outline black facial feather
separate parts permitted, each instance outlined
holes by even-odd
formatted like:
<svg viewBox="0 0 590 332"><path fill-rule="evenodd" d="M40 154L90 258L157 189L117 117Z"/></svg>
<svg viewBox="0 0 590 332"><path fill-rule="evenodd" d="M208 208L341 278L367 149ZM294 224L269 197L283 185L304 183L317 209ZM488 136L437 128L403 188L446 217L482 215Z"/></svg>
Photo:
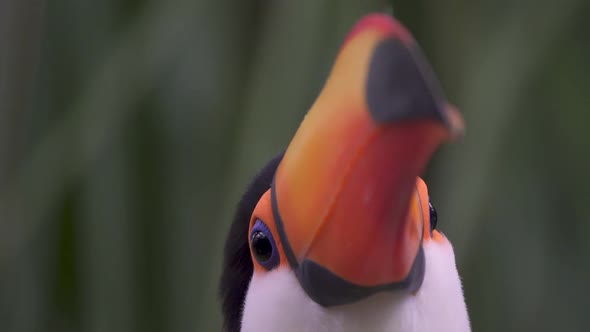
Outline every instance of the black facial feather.
<svg viewBox="0 0 590 332"><path fill-rule="evenodd" d="M249 223L251 215L260 198L270 187L277 168L283 156L283 152L268 162L260 171L247 188L239 203L228 235L225 242L223 270L221 278L219 292L222 299L222 310L224 322L223 330L227 332L239 332L241 328L241 318L246 294L253 271L253 264L251 260L248 238Z"/></svg>

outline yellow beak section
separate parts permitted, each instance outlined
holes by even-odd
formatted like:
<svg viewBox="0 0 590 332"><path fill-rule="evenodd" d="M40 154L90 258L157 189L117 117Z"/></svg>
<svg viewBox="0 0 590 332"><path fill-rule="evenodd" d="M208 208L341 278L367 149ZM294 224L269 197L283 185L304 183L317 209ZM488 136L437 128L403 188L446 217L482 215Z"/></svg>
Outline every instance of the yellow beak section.
<svg viewBox="0 0 590 332"><path fill-rule="evenodd" d="M417 178L438 146L444 141L462 132L462 118L446 101L431 71L411 36L403 26L392 18L384 15L369 15L357 24L342 47L323 90L308 113L290 144L277 170L271 191L274 219L290 265L294 268L301 284L311 298L325 306L349 303L384 289L405 289L415 292L421 285L425 265L421 248L423 233L423 206L416 189Z"/></svg>

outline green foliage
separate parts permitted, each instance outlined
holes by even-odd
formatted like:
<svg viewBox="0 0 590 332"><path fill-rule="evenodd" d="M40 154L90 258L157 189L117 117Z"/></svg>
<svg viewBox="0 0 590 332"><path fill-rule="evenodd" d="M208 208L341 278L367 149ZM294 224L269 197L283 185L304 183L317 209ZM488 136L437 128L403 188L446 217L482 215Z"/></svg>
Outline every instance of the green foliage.
<svg viewBox="0 0 590 332"><path fill-rule="evenodd" d="M224 237L236 202L249 178L266 160L285 147L321 87L343 36L362 14L387 8L381 1L204 1L200 0L142 1L28 1L10 0L0 3L0 331L217 331L221 325L216 294ZM448 95L466 116L467 134L462 142L442 149L426 176L444 233L453 240L475 331L584 331L590 276L590 227L586 215L590 165L588 120L590 49L586 23L590 7L584 0L507 2L482 0L469 2L395 1L394 14L409 26L435 68Z"/></svg>

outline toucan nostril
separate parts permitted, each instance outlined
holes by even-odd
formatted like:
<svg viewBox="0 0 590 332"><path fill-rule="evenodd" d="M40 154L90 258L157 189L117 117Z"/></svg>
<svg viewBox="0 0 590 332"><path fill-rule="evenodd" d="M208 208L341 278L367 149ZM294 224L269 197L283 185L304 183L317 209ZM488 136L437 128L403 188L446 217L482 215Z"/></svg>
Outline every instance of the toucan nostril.
<svg viewBox="0 0 590 332"><path fill-rule="evenodd" d="M430 118L447 124L446 113L446 99L433 74L417 45L407 45L399 39L390 38L381 42L376 48L370 61L370 66L367 78L366 95L369 112L374 120L379 123L387 123L410 119Z"/></svg>

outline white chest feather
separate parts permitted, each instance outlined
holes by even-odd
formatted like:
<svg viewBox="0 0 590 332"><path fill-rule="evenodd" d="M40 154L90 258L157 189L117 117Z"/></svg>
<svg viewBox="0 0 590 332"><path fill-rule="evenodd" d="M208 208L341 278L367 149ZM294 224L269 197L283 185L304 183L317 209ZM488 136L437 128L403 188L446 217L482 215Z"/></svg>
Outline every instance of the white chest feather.
<svg viewBox="0 0 590 332"><path fill-rule="evenodd" d="M448 242L442 245L433 241L424 244L426 263L426 270L423 284L416 295L400 294L396 292L388 292L375 295L357 303L329 308L321 307L310 299L300 287L292 271L283 269L253 276L245 302L242 324L242 332L304 332L331 331L354 332L362 331L413 332L470 332L470 326L460 280L456 268L452 246Z"/></svg>

